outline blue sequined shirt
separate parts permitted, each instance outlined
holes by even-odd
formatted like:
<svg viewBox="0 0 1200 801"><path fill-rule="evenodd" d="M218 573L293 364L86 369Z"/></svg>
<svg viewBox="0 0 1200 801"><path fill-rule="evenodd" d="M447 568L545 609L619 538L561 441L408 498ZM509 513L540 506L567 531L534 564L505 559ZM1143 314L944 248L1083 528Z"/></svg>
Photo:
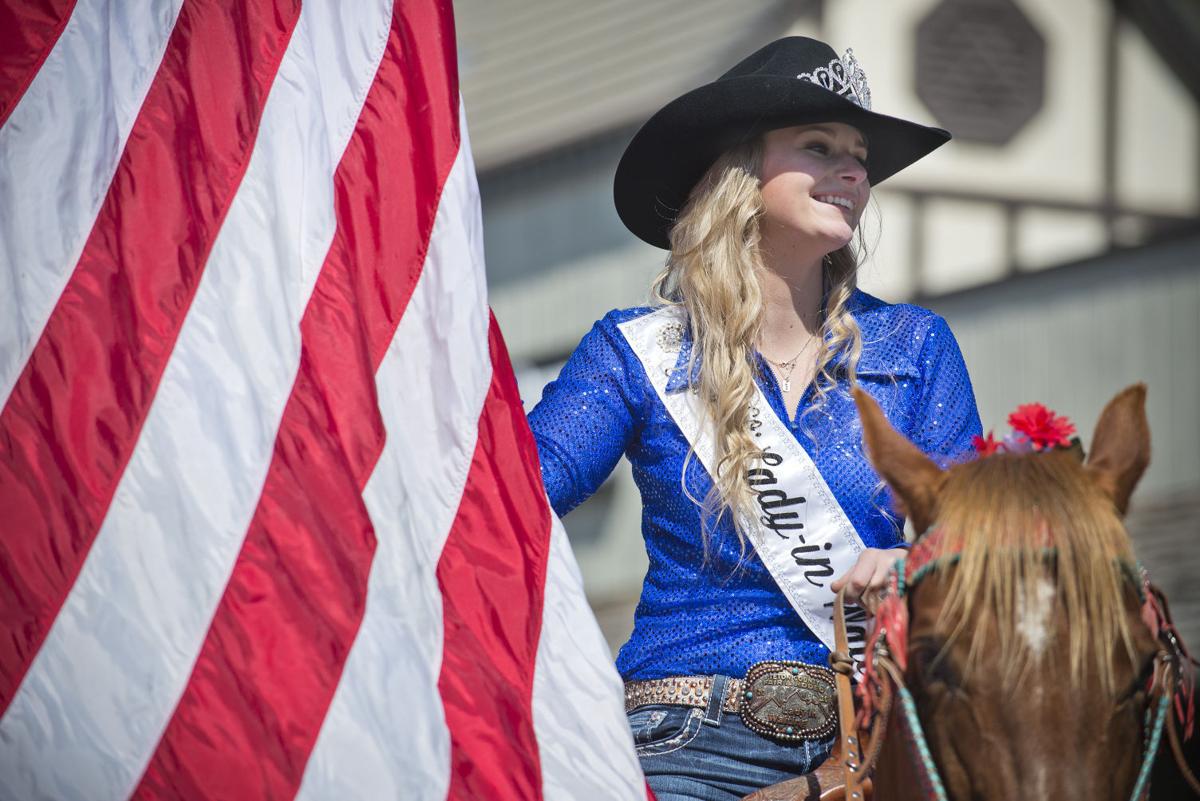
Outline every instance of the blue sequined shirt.
<svg viewBox="0 0 1200 801"><path fill-rule="evenodd" d="M745 557L729 519L714 531L705 562L698 506L680 488L688 443L657 396L642 366L616 326L653 309L636 308L610 312L586 335L528 417L538 444L544 482L555 511L563 516L597 490L624 454L629 460L643 500L642 528L649 560L632 635L618 655L617 668L626 680L697 674L744 675L750 664L767 659L790 659L825 665L828 651L793 610L762 563L752 553ZM891 423L939 462L948 463L967 452L980 425L972 388L958 345L943 318L914 305L893 305L856 291L849 307L863 334L863 348L858 367L859 384L878 400ZM759 384L772 407L812 458L866 545L885 549L901 542L901 522L894 517L891 496L864 456L857 412L847 391L829 393L822 408L804 415L813 402L811 386L790 421L773 374L759 356ZM703 498L711 485L704 469L693 458L684 479L693 498ZM686 340L667 391L686 391L689 344Z"/></svg>

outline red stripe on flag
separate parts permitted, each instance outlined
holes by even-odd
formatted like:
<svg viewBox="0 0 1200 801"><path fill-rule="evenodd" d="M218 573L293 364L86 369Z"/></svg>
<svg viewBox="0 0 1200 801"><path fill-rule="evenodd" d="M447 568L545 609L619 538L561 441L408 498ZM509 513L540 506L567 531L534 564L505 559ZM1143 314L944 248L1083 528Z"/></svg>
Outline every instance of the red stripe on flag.
<svg viewBox="0 0 1200 801"><path fill-rule="evenodd" d="M156 77L142 107L83 253L0 417L0 611L0 713L6 708L77 576L131 454L218 231L247 166L266 97L298 16L298 0L255 0L251 2L188 2L181 10Z"/></svg>
<svg viewBox="0 0 1200 801"><path fill-rule="evenodd" d="M448 799L537 799L542 797L542 778L532 710L533 681L541 626L551 521L538 464L536 447L523 410L508 354L493 316L488 336L494 374L479 423L479 436L462 501L436 570L444 606L444 654L439 681L451 743L451 781Z"/></svg>
<svg viewBox="0 0 1200 801"><path fill-rule="evenodd" d="M297 788L362 618L375 536L361 493L383 447L385 434L375 399L374 374L389 345L421 272L443 184L458 153L458 88L450 3L396 3L387 49L352 138L335 175L336 235L301 324L302 348L299 372L284 414L261 499L187 687L134 795L138 798L292 798Z"/></svg>
<svg viewBox="0 0 1200 801"><path fill-rule="evenodd" d="M4 125L53 48L70 18L76 4L75 0L42 0L42 2L24 2L11 7L0 3L0 128Z"/></svg>

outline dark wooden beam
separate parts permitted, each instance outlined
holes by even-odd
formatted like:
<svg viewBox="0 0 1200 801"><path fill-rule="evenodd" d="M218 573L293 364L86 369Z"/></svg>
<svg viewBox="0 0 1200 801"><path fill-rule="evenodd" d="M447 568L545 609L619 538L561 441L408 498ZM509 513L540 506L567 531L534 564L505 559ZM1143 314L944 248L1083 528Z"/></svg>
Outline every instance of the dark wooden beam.
<svg viewBox="0 0 1200 801"><path fill-rule="evenodd" d="M1136 25L1159 55L1187 89L1196 102L1200 104L1200 4L1194 0L1112 0L1117 11Z"/></svg>

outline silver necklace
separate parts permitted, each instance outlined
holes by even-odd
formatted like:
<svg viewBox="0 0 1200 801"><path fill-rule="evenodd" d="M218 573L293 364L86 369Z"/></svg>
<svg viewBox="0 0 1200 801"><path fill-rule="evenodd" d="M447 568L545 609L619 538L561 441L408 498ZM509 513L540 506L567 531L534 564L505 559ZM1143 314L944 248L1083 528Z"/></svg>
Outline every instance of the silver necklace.
<svg viewBox="0 0 1200 801"><path fill-rule="evenodd" d="M776 362L763 354L764 359L770 364L774 366L780 371L787 370L786 374L781 374L781 388L784 393L790 392L791 388L791 376L798 362L799 357L804 353L816 338L810 338L801 350L788 360L781 362Z"/></svg>

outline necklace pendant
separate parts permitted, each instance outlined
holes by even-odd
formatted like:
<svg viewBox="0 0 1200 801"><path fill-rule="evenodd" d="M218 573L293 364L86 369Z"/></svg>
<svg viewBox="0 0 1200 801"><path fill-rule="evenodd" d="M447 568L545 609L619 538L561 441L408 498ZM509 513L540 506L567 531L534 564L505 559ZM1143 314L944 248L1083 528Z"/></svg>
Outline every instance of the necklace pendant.
<svg viewBox="0 0 1200 801"><path fill-rule="evenodd" d="M782 389L784 393L790 392L791 386L790 379L784 379L782 385Z"/></svg>

